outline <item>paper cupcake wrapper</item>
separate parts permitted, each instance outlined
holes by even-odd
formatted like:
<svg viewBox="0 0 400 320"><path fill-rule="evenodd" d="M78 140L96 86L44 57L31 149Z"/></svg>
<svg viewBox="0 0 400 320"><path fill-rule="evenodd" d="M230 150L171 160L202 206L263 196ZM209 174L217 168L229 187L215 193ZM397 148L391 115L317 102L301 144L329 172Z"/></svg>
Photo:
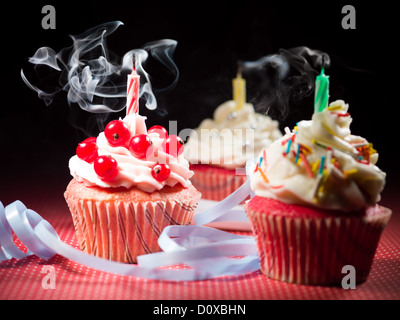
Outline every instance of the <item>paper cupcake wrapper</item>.
<svg viewBox="0 0 400 320"><path fill-rule="evenodd" d="M246 175L236 175L234 169L231 174L221 174L212 170L203 170L199 171L194 168L193 167L194 175L191 179L193 185L202 195L202 199L214 200L215 201L220 201L224 199L231 194L241 186L246 180Z"/></svg>
<svg viewBox="0 0 400 320"><path fill-rule="evenodd" d="M321 285L341 285L342 279L347 274L342 273L342 269L346 264L355 267L357 283L364 282L369 274L376 249L382 232L390 218L392 212L384 207L385 213L379 216L375 216L367 219L351 217L328 217L321 219L279 216L251 211L247 212L255 236L260 262L261 271L267 276L271 278L291 283Z"/></svg>
<svg viewBox="0 0 400 320"><path fill-rule="evenodd" d="M157 241L163 229L169 225L186 225L190 224L193 216L195 207L177 201L155 202L112 202L78 199L67 197L66 199L71 212L78 242L82 251L110 260L128 263L137 263L137 256L154 252L160 251Z"/></svg>

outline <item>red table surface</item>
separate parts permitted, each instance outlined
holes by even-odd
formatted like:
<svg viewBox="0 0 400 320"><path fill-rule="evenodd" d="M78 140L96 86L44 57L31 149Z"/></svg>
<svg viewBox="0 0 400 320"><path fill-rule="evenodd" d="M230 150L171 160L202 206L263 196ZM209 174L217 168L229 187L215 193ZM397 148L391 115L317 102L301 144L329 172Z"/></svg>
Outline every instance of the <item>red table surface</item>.
<svg viewBox="0 0 400 320"><path fill-rule="evenodd" d="M19 260L11 260L0 263L0 300L29 299L64 299L93 299L122 300L126 299L145 300L198 300L219 299L240 300L249 299L256 300L261 299L354 300L370 300L400 299L400 216L397 210L396 192L384 192L381 203L393 210L393 215L381 238L369 278L366 282L358 285L354 290L337 287L308 286L285 283L267 278L259 271L237 276L229 276L201 281L168 282L111 274L86 267L57 255L46 261L34 256ZM29 208L36 211L51 223L63 241L72 246L77 246L72 220L63 196L63 182L57 186L42 184L24 184L2 193L3 206L19 198ZM46 264L53 266L55 271L55 289L43 289L42 284Z"/></svg>

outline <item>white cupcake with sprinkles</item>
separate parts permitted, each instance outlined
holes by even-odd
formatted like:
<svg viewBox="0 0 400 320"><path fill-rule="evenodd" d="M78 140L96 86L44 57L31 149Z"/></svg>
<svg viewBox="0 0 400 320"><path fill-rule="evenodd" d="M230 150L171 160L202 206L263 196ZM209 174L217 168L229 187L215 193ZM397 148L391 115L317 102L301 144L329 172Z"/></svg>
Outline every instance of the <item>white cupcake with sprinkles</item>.
<svg viewBox="0 0 400 320"><path fill-rule="evenodd" d="M315 110L311 120L298 122L292 131L286 127L284 136L262 152L259 161L250 173L251 187L256 194L245 206L257 243L262 272L269 277L293 283L324 285L340 285L343 277L342 270L343 266L350 265L356 269L356 282L364 282L367 278L381 234L391 215L391 211L379 205L380 195L384 187L386 174L377 167L378 154L371 144L365 138L351 134L350 129L351 117L348 111L348 106L342 99L328 104L328 78L323 73L317 78Z"/></svg>

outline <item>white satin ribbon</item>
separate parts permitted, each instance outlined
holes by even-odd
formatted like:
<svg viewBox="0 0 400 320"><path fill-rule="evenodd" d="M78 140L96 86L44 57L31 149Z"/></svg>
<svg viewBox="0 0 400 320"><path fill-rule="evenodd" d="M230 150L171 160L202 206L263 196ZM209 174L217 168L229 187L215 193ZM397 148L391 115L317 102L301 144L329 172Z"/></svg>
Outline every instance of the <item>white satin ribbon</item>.
<svg viewBox="0 0 400 320"><path fill-rule="evenodd" d="M195 215L196 226L169 226L164 229L158 240L158 244L163 251L138 257L138 265L127 264L104 259L87 254L64 243L50 224L34 211L26 208L22 202L16 200L5 208L0 201L0 262L11 258L22 259L33 254L43 259L48 259L57 254L83 265L103 271L121 275L127 275L145 278L174 281L187 281L200 280L230 275L239 275L259 270L259 263L255 241L252 236L242 236L201 225L215 221L245 221L247 218L243 210L230 210L250 195L249 179L244 184L228 197L209 209ZM14 244L12 231L28 249L26 253L22 251ZM191 268L171 268L172 265L183 264Z"/></svg>
<svg viewBox="0 0 400 320"><path fill-rule="evenodd" d="M223 216L224 221L236 220L237 221L247 221L247 217L244 211L237 211L239 210L230 211L232 208L240 203L248 197L250 193L250 183L248 179L245 183L229 196L212 207L203 212L195 214L194 218L196 225L203 225L211 222L220 221Z"/></svg>

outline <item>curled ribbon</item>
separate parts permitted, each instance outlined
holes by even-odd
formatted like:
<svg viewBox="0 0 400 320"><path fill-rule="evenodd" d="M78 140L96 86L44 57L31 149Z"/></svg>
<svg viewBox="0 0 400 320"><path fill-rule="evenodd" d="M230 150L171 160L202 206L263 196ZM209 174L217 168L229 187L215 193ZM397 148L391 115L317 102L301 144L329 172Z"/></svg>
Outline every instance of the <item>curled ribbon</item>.
<svg viewBox="0 0 400 320"><path fill-rule="evenodd" d="M88 267L115 274L170 281L188 281L209 279L221 276L245 274L259 269L259 262L254 238L250 236L242 236L201 225L215 221L243 220L247 219L243 210L230 210L245 199L251 193L249 179L244 184L228 197L209 209L195 215L196 226L166 226L158 239L158 244L163 251L138 257L138 265L127 264L108 260L87 254L64 243L51 225L36 212L26 208L22 202L16 201L5 207L0 203L0 262L11 258L22 259L33 254L46 260L57 254ZM21 251L14 243L12 231L27 248L26 252ZM190 269L170 269L166 267L179 264L188 265Z"/></svg>

